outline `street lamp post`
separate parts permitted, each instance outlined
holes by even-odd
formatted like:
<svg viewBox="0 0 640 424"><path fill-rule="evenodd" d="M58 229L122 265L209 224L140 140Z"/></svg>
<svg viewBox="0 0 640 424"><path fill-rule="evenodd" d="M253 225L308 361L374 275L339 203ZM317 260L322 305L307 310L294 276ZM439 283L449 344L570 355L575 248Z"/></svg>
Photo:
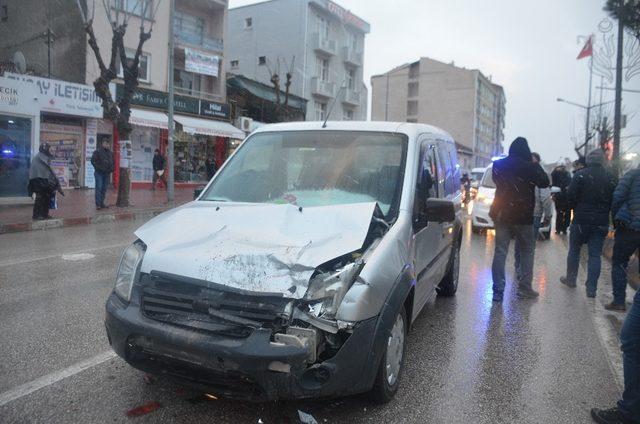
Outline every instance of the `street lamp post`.
<svg viewBox="0 0 640 424"><path fill-rule="evenodd" d="M589 131L591 110L597 107L604 106L602 105L613 103L613 101L603 102L598 104L586 106L578 103L566 100L561 98L555 99L559 102L566 103L586 110L585 136L584 150L584 156L586 157L588 146L589 141L591 137L590 136L590 129Z"/></svg>

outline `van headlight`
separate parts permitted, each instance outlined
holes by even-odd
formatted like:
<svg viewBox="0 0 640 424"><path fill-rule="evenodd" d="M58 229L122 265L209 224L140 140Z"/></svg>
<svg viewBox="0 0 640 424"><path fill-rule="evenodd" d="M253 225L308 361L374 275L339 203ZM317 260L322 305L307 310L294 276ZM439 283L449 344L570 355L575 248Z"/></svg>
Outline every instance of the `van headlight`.
<svg viewBox="0 0 640 424"><path fill-rule="evenodd" d="M364 265L363 261L358 261L346 265L338 269L334 272L321 273L312 278L304 298L309 306L309 314L319 317L333 318L336 314L339 306L348 290L352 285L356 279Z"/></svg>
<svg viewBox="0 0 640 424"><path fill-rule="evenodd" d="M137 274L138 269L144 255L145 247L141 242L135 242L124 250L120 260L115 282L114 291L119 297L128 302L130 300L132 288Z"/></svg>

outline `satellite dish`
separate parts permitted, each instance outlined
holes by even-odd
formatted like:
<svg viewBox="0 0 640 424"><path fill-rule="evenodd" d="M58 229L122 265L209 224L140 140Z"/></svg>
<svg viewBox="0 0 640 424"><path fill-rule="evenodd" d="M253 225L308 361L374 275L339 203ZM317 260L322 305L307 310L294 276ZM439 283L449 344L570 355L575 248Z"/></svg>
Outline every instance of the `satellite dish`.
<svg viewBox="0 0 640 424"><path fill-rule="evenodd" d="M26 71L26 60L24 54L20 51L16 51L13 56L12 61L16 67L18 73L24 74Z"/></svg>

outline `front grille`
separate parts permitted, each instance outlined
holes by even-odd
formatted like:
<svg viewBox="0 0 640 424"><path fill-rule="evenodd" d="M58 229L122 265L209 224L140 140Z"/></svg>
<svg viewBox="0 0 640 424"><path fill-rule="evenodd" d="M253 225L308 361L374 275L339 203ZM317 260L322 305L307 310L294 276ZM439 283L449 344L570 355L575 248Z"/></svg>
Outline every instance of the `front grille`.
<svg viewBox="0 0 640 424"><path fill-rule="evenodd" d="M149 318L203 331L230 335L240 337L247 337L255 327L275 327L281 324L283 312L288 302L287 298L266 296L254 296L203 286L207 283L200 284L191 282L179 281L170 277L146 274L141 277L142 289L141 308L144 315ZM211 308L213 313L208 313Z"/></svg>

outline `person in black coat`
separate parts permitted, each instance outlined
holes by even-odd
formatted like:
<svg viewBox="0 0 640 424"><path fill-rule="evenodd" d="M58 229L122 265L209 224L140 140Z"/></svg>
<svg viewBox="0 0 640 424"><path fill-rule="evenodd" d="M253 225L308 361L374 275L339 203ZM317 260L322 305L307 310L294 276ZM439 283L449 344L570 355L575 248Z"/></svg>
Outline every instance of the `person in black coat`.
<svg viewBox="0 0 640 424"><path fill-rule="evenodd" d="M533 251L535 241L533 235L533 216L535 204L535 187L545 188L549 186L549 178L539 163L532 162L532 156L526 139L518 136L510 146L508 157L493 162L492 176L496 186L495 197L489 213L494 222L495 232L495 249L492 267L493 287L493 300L501 303L506 282L505 271L505 265L511 239L515 237L519 247L520 255L520 272L518 284L518 295L522 298L535 298L539 294L531 287L533 276Z"/></svg>
<svg viewBox="0 0 640 424"><path fill-rule="evenodd" d="M207 175L207 180L211 180L215 174L216 170L216 166L215 161L210 158L207 158L205 162L205 166Z"/></svg>
<svg viewBox="0 0 640 424"><path fill-rule="evenodd" d="M39 146L39 152L33 160L30 166L29 176L28 191L29 196L35 194L35 198L32 216L33 220L42 220L51 218L49 214L50 205L55 195L56 191L64 197L64 194L59 181L49 164L53 156L47 143L44 143Z"/></svg>
<svg viewBox="0 0 640 424"><path fill-rule="evenodd" d="M554 201L556 209L556 234L566 234L571 218L571 210L567 193L567 190L571 182L571 174L566 169L565 165L558 165L551 174L552 186L559 187L561 192L554 194Z"/></svg>
<svg viewBox="0 0 640 424"><path fill-rule="evenodd" d="M587 244L589 254L586 287L587 297L594 298L596 294L597 283L601 269L601 258L604 241L609 229L609 218L613 195L617 182L615 178L604 168L605 157L602 149L595 149L588 154L586 160L586 167L576 172L567 190L568 203L570 208L574 210L573 220L570 227L569 248L567 260L567 273L565 277L561 277L560 281L568 287L576 287L576 282L580 257L580 251L583 244Z"/></svg>
<svg viewBox="0 0 640 424"><path fill-rule="evenodd" d="M98 210L108 208L105 203L105 198L110 174L114 171L114 161L113 154L109 148L109 143L107 140L103 140L102 144L92 153L91 163L94 168L95 186L95 203Z"/></svg>
<svg viewBox="0 0 640 424"><path fill-rule="evenodd" d="M152 182L151 190L155 190L156 185L159 179L164 185L166 189L167 185L165 174L165 159L160 153L159 149L155 149L154 156L152 160L153 171Z"/></svg>

